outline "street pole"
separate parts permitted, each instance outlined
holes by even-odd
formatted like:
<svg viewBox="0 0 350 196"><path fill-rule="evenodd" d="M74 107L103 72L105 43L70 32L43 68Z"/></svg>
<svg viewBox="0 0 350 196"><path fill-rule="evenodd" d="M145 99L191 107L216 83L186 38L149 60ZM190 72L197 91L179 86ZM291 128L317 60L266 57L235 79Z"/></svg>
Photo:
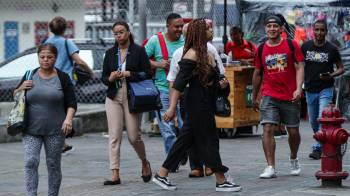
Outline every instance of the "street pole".
<svg viewBox="0 0 350 196"><path fill-rule="evenodd" d="M129 0L129 11L128 16L130 27L131 32L133 32L134 22L134 0Z"/></svg>
<svg viewBox="0 0 350 196"><path fill-rule="evenodd" d="M139 20L139 34L138 39L139 37L139 43L141 43L146 39L147 35L147 27L146 4L147 1L143 0L138 0Z"/></svg>
<svg viewBox="0 0 350 196"><path fill-rule="evenodd" d="M147 37L147 18L146 11L147 7L146 5L147 1L145 0L138 0L138 5L139 19L138 38L139 44L143 44L142 43ZM150 114L146 112L142 113L141 123L141 127L144 132L151 132L151 125L150 118Z"/></svg>
<svg viewBox="0 0 350 196"><path fill-rule="evenodd" d="M228 40L227 33L227 0L224 0L224 34L222 38L224 46L224 51L226 54L226 47L225 47Z"/></svg>
<svg viewBox="0 0 350 196"><path fill-rule="evenodd" d="M193 19L198 18L198 1L197 0L193 0L193 18L192 16Z"/></svg>
<svg viewBox="0 0 350 196"><path fill-rule="evenodd" d="M239 13L239 24L243 31L242 21L242 17L243 13L242 15L241 3L240 0L235 0L236 7Z"/></svg>

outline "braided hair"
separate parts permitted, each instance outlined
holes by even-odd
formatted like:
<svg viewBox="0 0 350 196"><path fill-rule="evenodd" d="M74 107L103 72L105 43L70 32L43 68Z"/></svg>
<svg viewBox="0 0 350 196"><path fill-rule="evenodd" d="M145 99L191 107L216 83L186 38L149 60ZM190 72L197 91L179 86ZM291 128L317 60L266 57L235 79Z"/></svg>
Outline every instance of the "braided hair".
<svg viewBox="0 0 350 196"><path fill-rule="evenodd" d="M187 51L191 49L192 48L196 53L196 59L197 63L195 68L194 73L198 75L200 81L203 86L208 86L209 80L210 75L212 67L209 63L209 59L207 49L207 43L208 39L207 35L207 31L206 31L209 27L204 19L196 19L189 23L189 24L186 36L183 55L187 53Z"/></svg>

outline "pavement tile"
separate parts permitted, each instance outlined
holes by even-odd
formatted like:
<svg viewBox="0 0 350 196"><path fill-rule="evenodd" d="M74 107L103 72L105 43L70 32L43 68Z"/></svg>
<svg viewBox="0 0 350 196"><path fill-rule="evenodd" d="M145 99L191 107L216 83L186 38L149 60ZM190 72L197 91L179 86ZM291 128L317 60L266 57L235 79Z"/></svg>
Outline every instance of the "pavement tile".
<svg viewBox="0 0 350 196"><path fill-rule="evenodd" d="M102 133L87 134L67 140L68 143L75 146L75 151L62 158L62 164L63 178L60 195L65 196L103 196L162 195L170 196L181 195L209 196L214 195L240 195L259 196L263 195L278 196L293 196L350 195L350 179L343 181L344 188L320 188L321 182L316 180L314 174L320 167L320 161L310 160L308 156L313 142L311 128L307 121L302 121L301 126L302 143L300 147L299 158L302 168L301 176L294 177L289 175L289 150L287 138L277 139L276 162L277 178L269 180L257 179L266 165L261 144L261 126L254 136L243 136L233 139L220 139L220 150L223 164L230 168L229 175L244 188L240 193L216 193L214 176L195 179L189 179L188 174L190 170L188 165L180 167L180 171L170 175L170 179L177 185L178 191L164 191L151 182L145 184L141 178L141 163L138 159L136 153L128 142L126 134L124 134L121 150L121 169L120 173L122 184L117 186L103 186L103 181L110 177L108 158L108 138L102 137ZM17 196L24 195L23 168L23 151L21 142L0 144L0 196ZM165 157L162 138L143 135L147 153L153 172L157 171ZM39 195L47 195L47 175L44 151L42 149L41 163L39 169ZM350 155L346 154L343 161L344 170L350 171ZM350 123L346 123L343 127L350 131Z"/></svg>

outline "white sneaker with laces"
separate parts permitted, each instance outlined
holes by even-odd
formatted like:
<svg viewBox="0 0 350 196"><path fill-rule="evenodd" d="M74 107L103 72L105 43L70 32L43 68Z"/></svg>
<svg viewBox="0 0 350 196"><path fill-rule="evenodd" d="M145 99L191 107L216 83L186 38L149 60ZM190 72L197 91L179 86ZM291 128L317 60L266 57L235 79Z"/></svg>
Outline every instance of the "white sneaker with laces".
<svg viewBox="0 0 350 196"><path fill-rule="evenodd" d="M153 182L158 185L162 188L164 189L173 191L176 190L176 186L171 183L167 177L162 177L160 176L156 173L152 179Z"/></svg>
<svg viewBox="0 0 350 196"><path fill-rule="evenodd" d="M278 177L276 175L275 169L271 166L267 166L264 170L265 171L261 174L260 175L259 177L263 179L269 179Z"/></svg>
<svg viewBox="0 0 350 196"><path fill-rule="evenodd" d="M236 184L232 182L225 181L225 182L221 183L223 184L218 184L217 182L216 187L216 191L219 192L238 192L242 190L241 186Z"/></svg>
<svg viewBox="0 0 350 196"><path fill-rule="evenodd" d="M290 159L291 166L290 169L291 169L290 174L294 176L296 176L300 175L301 169L301 167L300 167L298 159L297 158L295 159Z"/></svg>
<svg viewBox="0 0 350 196"><path fill-rule="evenodd" d="M242 187L239 185L233 182L233 180L230 175L225 176L226 180L222 183L220 184L216 183L216 191L219 192L237 192L242 190Z"/></svg>

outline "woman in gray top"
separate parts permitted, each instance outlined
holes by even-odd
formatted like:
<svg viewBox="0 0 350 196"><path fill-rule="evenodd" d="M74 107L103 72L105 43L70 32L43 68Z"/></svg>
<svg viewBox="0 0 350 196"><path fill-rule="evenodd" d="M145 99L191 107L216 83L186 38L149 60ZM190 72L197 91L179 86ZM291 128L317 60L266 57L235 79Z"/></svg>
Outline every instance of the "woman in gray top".
<svg viewBox="0 0 350 196"><path fill-rule="evenodd" d="M26 107L27 121L26 128L23 134L23 142L25 154L25 174L26 192L28 196L33 196L37 195L38 179L38 169L42 144L44 144L48 174L48 195L53 196L58 195L62 177L61 168L61 152L64 142L65 135L69 134L72 130L72 122L76 109L76 103L73 86L67 74L54 68L54 66L57 56L57 50L55 46L51 44L46 44L38 46L38 55L40 67L34 70L30 81L23 78L21 82L14 91L14 94L21 90L26 90Z"/></svg>

